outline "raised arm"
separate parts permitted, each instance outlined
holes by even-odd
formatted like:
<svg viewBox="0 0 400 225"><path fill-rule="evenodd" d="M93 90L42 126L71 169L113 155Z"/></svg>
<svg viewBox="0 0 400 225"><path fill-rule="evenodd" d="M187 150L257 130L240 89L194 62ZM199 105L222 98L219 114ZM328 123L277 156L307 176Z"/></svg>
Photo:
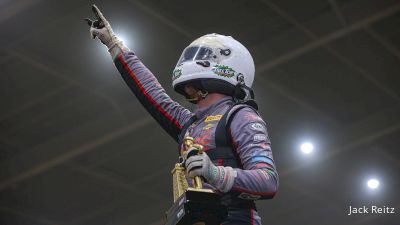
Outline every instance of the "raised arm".
<svg viewBox="0 0 400 225"><path fill-rule="evenodd" d="M133 52L125 52L127 53L120 54L114 61L117 68L128 86L140 102L158 123L176 140L182 128L183 124L192 116L191 112L173 100L168 96L155 77L142 63Z"/></svg>
<svg viewBox="0 0 400 225"><path fill-rule="evenodd" d="M136 55L125 46L123 44L115 35L109 23L97 7L93 5L92 10L95 16L95 20L85 19L90 27L90 32L93 39L97 37L108 49L118 70L128 86L136 96L140 102L158 123L159 123L176 141L184 123L192 116L191 112L170 98L150 70L146 68Z"/></svg>

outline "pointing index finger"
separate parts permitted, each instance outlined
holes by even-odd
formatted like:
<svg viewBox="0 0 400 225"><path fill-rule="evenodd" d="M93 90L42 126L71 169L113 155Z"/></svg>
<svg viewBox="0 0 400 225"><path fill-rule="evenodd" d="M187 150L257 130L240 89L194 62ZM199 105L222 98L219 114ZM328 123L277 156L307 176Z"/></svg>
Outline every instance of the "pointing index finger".
<svg viewBox="0 0 400 225"><path fill-rule="evenodd" d="M105 17L103 15L96 5L93 5L92 7L92 11L93 11L97 19L98 19L104 22L106 21Z"/></svg>

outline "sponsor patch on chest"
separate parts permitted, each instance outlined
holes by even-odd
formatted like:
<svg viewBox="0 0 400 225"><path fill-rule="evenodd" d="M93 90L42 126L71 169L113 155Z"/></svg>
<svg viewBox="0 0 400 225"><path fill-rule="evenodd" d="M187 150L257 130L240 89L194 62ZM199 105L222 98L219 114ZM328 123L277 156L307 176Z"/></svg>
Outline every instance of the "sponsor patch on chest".
<svg viewBox="0 0 400 225"><path fill-rule="evenodd" d="M206 117L205 122L217 121L221 119L223 115L222 114L219 114L215 115L211 115Z"/></svg>
<svg viewBox="0 0 400 225"><path fill-rule="evenodd" d="M207 125L203 127L203 130L207 130L215 126L214 125L213 123L208 123Z"/></svg>

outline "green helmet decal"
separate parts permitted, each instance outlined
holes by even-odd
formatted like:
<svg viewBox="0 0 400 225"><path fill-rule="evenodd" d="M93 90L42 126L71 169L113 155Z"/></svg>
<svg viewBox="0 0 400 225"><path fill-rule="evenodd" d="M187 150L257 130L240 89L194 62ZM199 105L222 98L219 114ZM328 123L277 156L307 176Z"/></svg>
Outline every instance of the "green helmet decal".
<svg viewBox="0 0 400 225"><path fill-rule="evenodd" d="M175 69L173 72L172 80L174 80L178 78L182 75L182 70L180 69Z"/></svg>
<svg viewBox="0 0 400 225"><path fill-rule="evenodd" d="M215 65L212 69L212 71L216 74L220 76L227 77L229 78L234 76L235 74L235 70L228 66L222 65L216 64L218 65Z"/></svg>

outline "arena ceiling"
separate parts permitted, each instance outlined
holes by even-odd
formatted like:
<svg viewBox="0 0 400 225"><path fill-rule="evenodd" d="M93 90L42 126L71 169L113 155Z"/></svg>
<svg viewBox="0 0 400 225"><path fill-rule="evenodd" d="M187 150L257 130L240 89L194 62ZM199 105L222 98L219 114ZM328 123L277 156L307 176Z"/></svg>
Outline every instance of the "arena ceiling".
<svg viewBox="0 0 400 225"><path fill-rule="evenodd" d="M395 0L309 0L305 1L277 0L194 1L176 0L55 1L47 0L2 0L0 4L0 86L0 223L10 225L28 224L32 225L163 224L164 212L172 205L172 194L170 170L177 159L176 144L160 128L140 105L121 79L104 47L89 37L88 28L82 18L91 17L91 4L96 3L111 23L115 31L155 74L171 96L190 108L171 88L171 72L184 47L197 37L209 33L219 33L233 36L249 48L256 62L255 90L261 113L267 122L274 155L280 177L280 186L277 196L272 200L258 202L258 208L265 224L276 225L303 224L316 225L398 224L400 216L384 214L347 215L349 206L373 205L400 208L399 180L400 174L400 20L400 2ZM365 189L365 180L371 176L379 177L382 186L374 194ZM306 156L299 153L298 146L304 140L312 141L316 147L313 155Z"/></svg>

